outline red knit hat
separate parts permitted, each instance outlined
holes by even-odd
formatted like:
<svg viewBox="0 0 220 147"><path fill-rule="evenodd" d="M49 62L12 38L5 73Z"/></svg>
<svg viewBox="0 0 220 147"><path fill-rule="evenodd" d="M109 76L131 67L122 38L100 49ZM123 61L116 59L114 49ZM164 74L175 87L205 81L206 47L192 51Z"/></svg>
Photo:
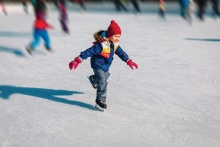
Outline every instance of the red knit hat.
<svg viewBox="0 0 220 147"><path fill-rule="evenodd" d="M120 34L121 36L121 30L117 23L113 20L112 19L111 23L108 28L107 33L107 37L110 37L116 34Z"/></svg>

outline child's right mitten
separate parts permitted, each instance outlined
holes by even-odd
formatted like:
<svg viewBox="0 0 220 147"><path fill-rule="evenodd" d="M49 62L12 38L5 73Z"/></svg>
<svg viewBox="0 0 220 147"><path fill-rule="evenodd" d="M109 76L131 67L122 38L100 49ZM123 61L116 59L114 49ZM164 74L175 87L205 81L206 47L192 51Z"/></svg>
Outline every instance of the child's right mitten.
<svg viewBox="0 0 220 147"><path fill-rule="evenodd" d="M81 62L82 64L82 59L80 57L76 57L74 60L69 63L69 66L70 70L74 69L75 70L78 66Z"/></svg>

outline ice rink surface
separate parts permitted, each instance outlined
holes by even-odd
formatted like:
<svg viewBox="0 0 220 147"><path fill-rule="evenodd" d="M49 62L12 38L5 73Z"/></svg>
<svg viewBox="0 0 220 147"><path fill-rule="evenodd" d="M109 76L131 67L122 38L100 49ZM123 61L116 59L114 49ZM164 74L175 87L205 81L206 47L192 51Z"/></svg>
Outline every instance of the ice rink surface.
<svg viewBox="0 0 220 147"><path fill-rule="evenodd" d="M220 19L215 20L207 15L204 22L200 22L197 18L193 17L193 22L191 26L178 15L166 14L167 21L161 21L156 13L144 13L140 15L135 15L131 12L127 13L117 13L113 11L109 13L82 12L78 7L69 7L69 21L70 35L63 35L58 19L59 15L54 7L50 6L48 10L48 22L54 26L56 30L49 30L52 46L56 53L51 54L46 51L42 42L35 52L33 57L28 57L22 48L32 41L32 26L34 19L33 12L26 16L21 7L10 10L16 11L6 16L0 13L0 147L220 147ZM110 69L111 74L108 83L107 103L109 108L104 112L98 111L94 108L96 93L87 79L93 72L90 66L90 59L85 60L76 70L70 71L67 64L83 51L93 45L93 34L100 29L107 29L112 18L118 23L122 30L120 45L133 61L139 65L139 70L132 70L115 55L113 63ZM108 8L105 4L102 8Z"/></svg>

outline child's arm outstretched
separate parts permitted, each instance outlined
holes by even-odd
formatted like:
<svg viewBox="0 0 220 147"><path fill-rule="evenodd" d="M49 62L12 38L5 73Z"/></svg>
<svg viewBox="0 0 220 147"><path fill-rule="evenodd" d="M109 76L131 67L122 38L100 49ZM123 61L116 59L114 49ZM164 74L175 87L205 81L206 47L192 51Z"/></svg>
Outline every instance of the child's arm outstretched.
<svg viewBox="0 0 220 147"><path fill-rule="evenodd" d="M75 59L69 63L69 66L70 70L74 69L75 70L78 66L81 62L82 64L82 60L84 60L79 56L77 57L75 57Z"/></svg>
<svg viewBox="0 0 220 147"><path fill-rule="evenodd" d="M87 59L87 58L100 53L102 50L101 44L97 44L93 46L92 47L85 50L86 51L81 52L79 56L75 57L75 59L69 63L69 67L71 71L73 69L75 70L78 66L81 62L82 63L83 60Z"/></svg>
<svg viewBox="0 0 220 147"><path fill-rule="evenodd" d="M133 71L133 66L137 69L138 69L138 65L134 62L133 63L132 59L129 59L128 55L124 52L120 46L119 45L115 53L119 56L121 60L125 61L127 64L127 66L128 64Z"/></svg>

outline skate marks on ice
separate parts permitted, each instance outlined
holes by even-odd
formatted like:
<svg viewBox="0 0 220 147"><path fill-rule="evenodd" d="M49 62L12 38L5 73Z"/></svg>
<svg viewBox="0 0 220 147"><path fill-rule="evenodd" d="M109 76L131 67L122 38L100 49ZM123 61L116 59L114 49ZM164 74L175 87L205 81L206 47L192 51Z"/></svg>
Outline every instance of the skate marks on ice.
<svg viewBox="0 0 220 147"><path fill-rule="evenodd" d="M20 49L14 48L3 46L0 45L0 52L5 52L14 54L19 57L25 57L25 55Z"/></svg>
<svg viewBox="0 0 220 147"><path fill-rule="evenodd" d="M24 87L20 87L5 85L0 85L0 98L7 100L9 99L11 95L16 94L20 94L36 97L53 101L65 104L73 105L92 110L95 110L94 106L83 102L78 101L70 100L63 98L57 96L69 96L75 94L83 94L85 93L76 91L60 90L50 89L40 88Z"/></svg>

